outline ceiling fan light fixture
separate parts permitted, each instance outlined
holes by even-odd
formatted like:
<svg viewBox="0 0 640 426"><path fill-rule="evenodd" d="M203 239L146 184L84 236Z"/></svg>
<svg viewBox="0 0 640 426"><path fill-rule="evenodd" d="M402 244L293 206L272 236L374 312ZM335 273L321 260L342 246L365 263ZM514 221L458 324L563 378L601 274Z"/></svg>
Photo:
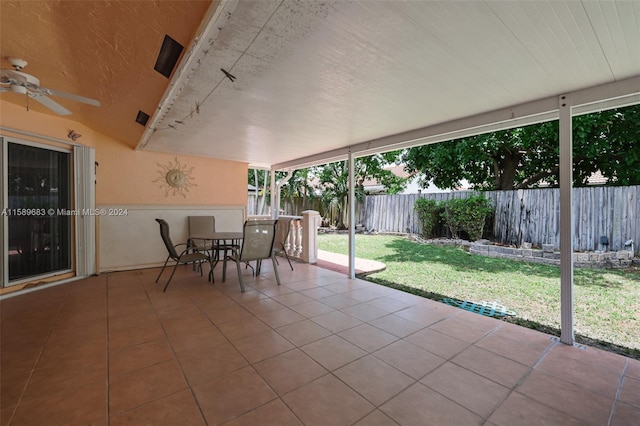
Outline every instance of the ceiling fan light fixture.
<svg viewBox="0 0 640 426"><path fill-rule="evenodd" d="M168 35L165 35L163 42L154 67L155 70L167 78L171 78L170 77L184 48L182 45Z"/></svg>
<svg viewBox="0 0 640 426"><path fill-rule="evenodd" d="M25 94L25 96L28 92L27 88L26 87L13 84L10 87L11 92L19 94Z"/></svg>

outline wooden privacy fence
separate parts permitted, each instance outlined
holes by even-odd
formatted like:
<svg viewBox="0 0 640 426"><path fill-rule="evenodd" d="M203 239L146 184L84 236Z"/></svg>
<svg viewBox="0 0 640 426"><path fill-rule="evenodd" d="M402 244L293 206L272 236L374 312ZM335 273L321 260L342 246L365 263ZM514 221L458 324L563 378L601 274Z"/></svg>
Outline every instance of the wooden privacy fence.
<svg viewBox="0 0 640 426"><path fill-rule="evenodd" d="M573 189L574 251L617 250L630 250L630 246L625 246L625 242L632 240L635 254L640 255L640 186L626 187L586 187ZM529 242L535 245L550 244L559 249L560 225L559 215L560 209L560 194L557 188L504 191L493 191L481 193L491 201L494 211L490 232L495 240L507 244ZM357 208L357 221L367 229L381 232L420 233L419 222L414 210L415 201L419 198L429 198L439 201L455 198L466 198L475 192L459 191L448 193L426 194L386 195L367 196L362 207ZM609 243L606 247L600 241L605 236Z"/></svg>

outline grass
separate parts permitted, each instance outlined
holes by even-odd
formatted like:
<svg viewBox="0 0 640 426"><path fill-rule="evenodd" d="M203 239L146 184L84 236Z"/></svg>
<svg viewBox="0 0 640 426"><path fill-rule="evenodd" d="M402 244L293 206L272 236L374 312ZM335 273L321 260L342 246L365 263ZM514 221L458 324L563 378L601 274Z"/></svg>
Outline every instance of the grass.
<svg viewBox="0 0 640 426"><path fill-rule="evenodd" d="M560 316L560 268L554 266L479 256L471 254L460 248L421 244L400 236L358 234L356 238L356 256L386 263L387 270L370 275L364 279L438 300L444 296L473 301L497 301L517 314L509 321L559 336ZM576 268L574 272L574 312L576 340L581 343L600 347L640 359L640 273L637 269L615 270ZM343 234L319 234L319 249L344 254L348 254L348 236Z"/></svg>

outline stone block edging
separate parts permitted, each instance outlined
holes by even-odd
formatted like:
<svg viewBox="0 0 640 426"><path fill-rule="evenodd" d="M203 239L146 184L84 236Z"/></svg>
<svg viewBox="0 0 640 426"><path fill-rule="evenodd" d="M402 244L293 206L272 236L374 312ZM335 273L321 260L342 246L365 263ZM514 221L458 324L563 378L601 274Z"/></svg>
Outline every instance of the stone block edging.
<svg viewBox="0 0 640 426"><path fill-rule="evenodd" d="M547 247L543 249L531 248L528 244L521 247L500 246L491 244L486 240L480 240L476 242L471 242L464 240L459 240L437 239L425 240L418 237L414 238L420 243L462 247L470 253L489 257L502 258L554 265L560 265L560 252ZM633 252L626 250L619 251L597 252L573 252L574 267L605 268L625 268L633 266L640 266L640 258L634 258Z"/></svg>

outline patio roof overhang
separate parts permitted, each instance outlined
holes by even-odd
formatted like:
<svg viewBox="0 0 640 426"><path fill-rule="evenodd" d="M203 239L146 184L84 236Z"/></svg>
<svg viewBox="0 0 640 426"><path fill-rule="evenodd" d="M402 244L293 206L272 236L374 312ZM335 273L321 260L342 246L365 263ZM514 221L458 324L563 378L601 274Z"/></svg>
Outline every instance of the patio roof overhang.
<svg viewBox="0 0 640 426"><path fill-rule="evenodd" d="M437 143L517 127L535 124L560 119L558 96L529 102L452 121L405 132L294 160L273 165L274 170L291 170L348 159L350 152L359 157L428 144ZM640 103L640 76L620 81L560 95L572 97L572 116L582 115L604 110L624 107Z"/></svg>

